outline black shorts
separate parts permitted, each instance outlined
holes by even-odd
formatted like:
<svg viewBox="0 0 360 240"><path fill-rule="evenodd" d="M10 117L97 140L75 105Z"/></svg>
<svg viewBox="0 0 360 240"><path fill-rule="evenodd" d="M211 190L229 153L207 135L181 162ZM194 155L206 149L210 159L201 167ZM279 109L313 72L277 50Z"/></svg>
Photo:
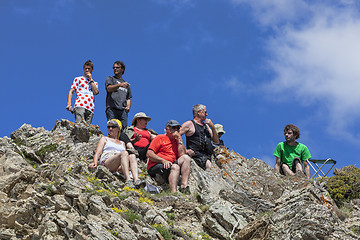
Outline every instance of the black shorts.
<svg viewBox="0 0 360 240"><path fill-rule="evenodd" d="M200 167L205 170L206 170L206 164L207 160L211 161L211 155L209 155L199 152L195 152L195 155L193 156L192 157L199 167Z"/></svg>
<svg viewBox="0 0 360 240"><path fill-rule="evenodd" d="M301 160L297 157L296 156L293 160L292 164L292 168L291 169L293 173L296 173L296 161L299 161L300 164L302 164ZM281 162L280 169L280 173L283 175L285 175L282 168L283 165L287 163Z"/></svg>
<svg viewBox="0 0 360 240"><path fill-rule="evenodd" d="M163 164L161 163L159 163L149 168L148 172L151 177L155 177L157 175L155 174L160 174L164 179L164 180L168 181L168 178L170 174L171 168L165 169ZM178 164L178 162L176 161L171 164Z"/></svg>

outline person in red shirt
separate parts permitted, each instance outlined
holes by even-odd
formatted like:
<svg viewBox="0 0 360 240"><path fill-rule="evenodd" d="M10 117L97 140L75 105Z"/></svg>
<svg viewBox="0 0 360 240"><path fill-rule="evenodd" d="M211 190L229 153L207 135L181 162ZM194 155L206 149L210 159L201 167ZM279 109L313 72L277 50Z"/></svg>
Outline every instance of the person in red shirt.
<svg viewBox="0 0 360 240"><path fill-rule="evenodd" d="M152 142L151 142L147 152L147 156L149 159L147 167L147 171L151 177L155 177L159 173L163 178L168 180L170 187L170 191L174 194L177 190L177 185L180 174L182 175L181 182L180 191L186 194L190 194L188 183L190 172L190 157L186 154L186 150L182 141L181 135L179 133L180 128L180 124L175 120L171 120L167 122L165 129L165 134L157 135Z"/></svg>

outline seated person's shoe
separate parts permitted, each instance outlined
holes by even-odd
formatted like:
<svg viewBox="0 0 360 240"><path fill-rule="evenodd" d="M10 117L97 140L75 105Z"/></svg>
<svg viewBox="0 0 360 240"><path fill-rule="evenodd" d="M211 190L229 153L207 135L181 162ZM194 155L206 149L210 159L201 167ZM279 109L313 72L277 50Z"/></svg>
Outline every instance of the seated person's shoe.
<svg viewBox="0 0 360 240"><path fill-rule="evenodd" d="M189 186L188 186L184 188L182 188L180 187L179 191L184 194L189 195L191 194Z"/></svg>
<svg viewBox="0 0 360 240"><path fill-rule="evenodd" d="M139 180L137 180L134 182L135 188L139 189L140 188L144 188L146 186L146 182L143 180L137 179Z"/></svg>
<svg viewBox="0 0 360 240"><path fill-rule="evenodd" d="M130 181L125 182L125 185L130 188L135 188L135 186L132 180L128 180Z"/></svg>

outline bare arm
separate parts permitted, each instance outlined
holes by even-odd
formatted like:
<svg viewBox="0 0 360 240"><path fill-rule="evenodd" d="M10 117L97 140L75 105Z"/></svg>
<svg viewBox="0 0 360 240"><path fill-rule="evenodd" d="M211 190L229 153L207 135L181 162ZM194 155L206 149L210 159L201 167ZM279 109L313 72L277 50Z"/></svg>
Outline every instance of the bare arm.
<svg viewBox="0 0 360 240"><path fill-rule="evenodd" d="M89 80L91 88L92 88L93 92L94 96L95 95L99 94L99 92L98 88L95 83L92 77L92 74L90 72L86 72L85 75L85 77Z"/></svg>
<svg viewBox="0 0 360 240"><path fill-rule="evenodd" d="M179 132L181 136L185 134L186 136L190 136L194 134L195 130L193 123L190 121L185 121L187 122L183 123L181 127Z"/></svg>
<svg viewBox="0 0 360 240"><path fill-rule="evenodd" d="M130 111L131 103L131 99L127 99L126 103L127 101L127 104L125 108L125 109L128 113Z"/></svg>
<svg viewBox="0 0 360 240"><path fill-rule="evenodd" d="M175 133L174 131L174 136L178 144L178 158L185 154L186 152L186 150L181 137L180 133L177 130Z"/></svg>
<svg viewBox="0 0 360 240"><path fill-rule="evenodd" d="M219 144L219 138L214 125L212 121L210 119L206 119L205 122L205 123L208 127L209 131L210 132L212 141L216 144Z"/></svg>
<svg viewBox="0 0 360 240"><path fill-rule="evenodd" d="M170 168L172 164L171 162L164 159L155 154L156 153L152 150L150 148L147 152L147 157L152 161L157 163L161 163L163 164L165 169L166 169Z"/></svg>
<svg viewBox="0 0 360 240"><path fill-rule="evenodd" d="M88 166L91 168L96 168L97 166L100 155L102 152L104 145L105 147L106 141L106 137L103 136L99 141L94 155L94 159L93 163L92 163Z"/></svg>
<svg viewBox="0 0 360 240"><path fill-rule="evenodd" d="M73 110L72 105L71 107L71 102L73 94L75 90L76 89L71 88L68 94L67 101L67 106L66 108L67 110L72 112Z"/></svg>
<svg viewBox="0 0 360 240"><path fill-rule="evenodd" d="M192 136L194 134L195 130L194 123L193 125L192 121L185 121L187 122L183 123L180 129L179 134L181 135L185 134L185 136ZM191 157L195 155L195 152L191 149L186 149L185 152Z"/></svg>
<svg viewBox="0 0 360 240"><path fill-rule="evenodd" d="M127 88L131 85L127 82L121 82L123 83L119 83L114 85L108 85L106 88L107 92L113 92L118 91L116 90L120 87Z"/></svg>
<svg viewBox="0 0 360 240"><path fill-rule="evenodd" d="M92 88L93 92L94 95L98 95L99 93L98 87L96 85L94 81L91 81L90 84Z"/></svg>
<svg viewBox="0 0 360 240"><path fill-rule="evenodd" d="M274 168L275 172L279 173L280 172L280 168L281 160L279 157L276 157L276 162Z"/></svg>
<svg viewBox="0 0 360 240"><path fill-rule="evenodd" d="M304 162L304 168L307 178L310 179L310 173L311 175L310 171L310 167L308 163L308 160L307 160L305 161Z"/></svg>

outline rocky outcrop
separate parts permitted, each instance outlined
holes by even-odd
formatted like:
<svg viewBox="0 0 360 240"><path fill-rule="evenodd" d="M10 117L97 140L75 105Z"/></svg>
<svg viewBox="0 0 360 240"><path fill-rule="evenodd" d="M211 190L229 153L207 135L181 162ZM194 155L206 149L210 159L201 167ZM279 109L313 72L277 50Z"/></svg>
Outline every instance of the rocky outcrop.
<svg viewBox="0 0 360 240"><path fill-rule="evenodd" d="M342 214L321 184L308 180L302 175L287 177L276 174L270 166L258 159L246 159L239 154L222 147L217 148L211 168L205 171L201 169L193 162L190 180L191 195L175 194L168 194L166 183L160 186L146 174L146 165L140 162L140 175L147 183L159 186L164 191L159 194L150 194L141 189L133 189L126 187L122 180L101 166L94 170L87 168L92 160L97 143L102 134L98 127L77 126L66 120L56 121L54 128L50 131L25 124L11 134L11 138L0 138L0 239L186 239L350 239L359 239L359 225L360 208L358 199L352 200L352 213Z"/></svg>

